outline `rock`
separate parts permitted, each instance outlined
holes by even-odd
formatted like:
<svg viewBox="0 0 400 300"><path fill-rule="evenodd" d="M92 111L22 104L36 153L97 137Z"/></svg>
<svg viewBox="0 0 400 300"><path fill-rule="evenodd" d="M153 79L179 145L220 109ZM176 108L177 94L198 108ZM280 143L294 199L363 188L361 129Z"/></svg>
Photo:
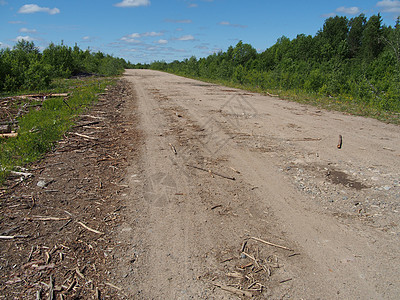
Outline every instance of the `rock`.
<svg viewBox="0 0 400 300"><path fill-rule="evenodd" d="M48 179L41 179L37 182L37 186L43 188L47 187L48 185L54 181L55 180L50 178Z"/></svg>

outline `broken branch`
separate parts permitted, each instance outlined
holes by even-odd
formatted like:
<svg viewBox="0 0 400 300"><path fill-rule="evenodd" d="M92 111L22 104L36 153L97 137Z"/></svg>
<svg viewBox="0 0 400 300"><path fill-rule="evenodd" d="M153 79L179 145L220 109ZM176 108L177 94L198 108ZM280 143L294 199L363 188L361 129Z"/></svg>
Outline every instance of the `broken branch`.
<svg viewBox="0 0 400 300"><path fill-rule="evenodd" d="M264 244L272 246L283 249L290 251L295 251L284 246L279 245L271 243L261 239L254 237L249 238L259 242L264 243Z"/></svg>
<svg viewBox="0 0 400 300"><path fill-rule="evenodd" d="M222 289L223 290L230 292L239 296L252 297L253 297L253 294L251 292L245 291L232 287L227 286L220 284L213 283L213 285L214 285Z"/></svg>
<svg viewBox="0 0 400 300"><path fill-rule="evenodd" d="M96 230L89 227L83 223L79 221L77 223L86 229L92 232L99 234L103 234L105 233Z"/></svg>
<svg viewBox="0 0 400 300"><path fill-rule="evenodd" d="M233 180L233 181L236 180L235 177L231 177L227 176L214 172L209 169L206 169L199 167L191 165L188 164L187 166L200 170L207 172L213 175L215 175L226 179Z"/></svg>

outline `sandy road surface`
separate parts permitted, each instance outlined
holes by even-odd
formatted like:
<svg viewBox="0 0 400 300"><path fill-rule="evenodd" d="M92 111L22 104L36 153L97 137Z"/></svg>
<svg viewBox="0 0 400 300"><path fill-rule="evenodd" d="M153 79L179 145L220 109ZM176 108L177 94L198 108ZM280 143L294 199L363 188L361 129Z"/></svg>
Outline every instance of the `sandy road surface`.
<svg viewBox="0 0 400 300"><path fill-rule="evenodd" d="M127 221L119 230L118 239L127 246L127 252L119 257L118 275L126 294L145 299L230 299L239 297L242 289L258 298L331 299L396 299L400 293L399 217L400 185L400 128L373 120L330 112L273 98L148 70L128 70L125 76L135 90L140 128L144 136L140 160L128 170L129 193L123 194L128 209ZM250 237L256 237L288 248L292 251L260 243ZM343 149L337 149L338 135L343 135Z"/></svg>

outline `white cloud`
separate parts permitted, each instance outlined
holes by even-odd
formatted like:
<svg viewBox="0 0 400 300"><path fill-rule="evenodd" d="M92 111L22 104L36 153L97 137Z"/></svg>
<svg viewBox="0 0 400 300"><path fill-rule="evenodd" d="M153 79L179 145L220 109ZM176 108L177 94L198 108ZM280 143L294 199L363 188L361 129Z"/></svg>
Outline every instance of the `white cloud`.
<svg viewBox="0 0 400 300"><path fill-rule="evenodd" d="M60 13L60 11L58 8L54 8L40 7L38 5L34 4L25 4L27 5L23 5L19 10L18 13L25 14L27 14L39 12L44 12L49 14L52 15Z"/></svg>
<svg viewBox="0 0 400 300"><path fill-rule="evenodd" d="M235 27L240 28L245 28L248 26L239 24L233 24L227 21L222 21L218 23L218 25L227 26Z"/></svg>
<svg viewBox="0 0 400 300"><path fill-rule="evenodd" d="M164 35L164 33L162 32L146 32L144 33L134 33L127 35L124 36L119 40L128 43L141 43L141 41L137 39L147 37L156 37Z"/></svg>
<svg viewBox="0 0 400 300"><path fill-rule="evenodd" d="M7 23L12 24L25 24L25 22L19 21L10 21Z"/></svg>
<svg viewBox="0 0 400 300"><path fill-rule="evenodd" d="M139 38L142 36L138 33L134 33L130 34L123 37L132 38Z"/></svg>
<svg viewBox="0 0 400 300"><path fill-rule="evenodd" d="M336 12L352 15L356 15L360 13L360 8L356 7L347 7L341 6L343 7L338 7L336 10Z"/></svg>
<svg viewBox="0 0 400 300"><path fill-rule="evenodd" d="M196 39L191 35L185 35L183 36L182 36L178 38L176 38L176 40L181 41L192 41Z"/></svg>
<svg viewBox="0 0 400 300"><path fill-rule="evenodd" d="M168 40L162 39L159 40L154 43L161 44L167 44L168 42Z"/></svg>
<svg viewBox="0 0 400 300"><path fill-rule="evenodd" d="M378 7L382 7L382 12L393 13L400 13L400 1L396 0L382 0L384 1L380 1L376 4Z"/></svg>
<svg viewBox="0 0 400 300"><path fill-rule="evenodd" d="M0 0L0 5L3 6L8 4L8 2L4 0Z"/></svg>
<svg viewBox="0 0 400 300"><path fill-rule="evenodd" d="M36 41L36 39L27 35L28 36L18 36L14 39L12 40L16 42L23 40L28 41Z"/></svg>
<svg viewBox="0 0 400 300"><path fill-rule="evenodd" d="M165 33L159 32L147 32L140 34L141 37L145 37L149 36L152 37L161 36Z"/></svg>
<svg viewBox="0 0 400 300"><path fill-rule="evenodd" d="M150 5L150 1L148 0L123 0L122 2L118 3L117 3L113 6L120 7L133 7L146 6Z"/></svg>
<svg viewBox="0 0 400 300"><path fill-rule="evenodd" d="M84 41L90 40L90 36L85 36L81 38L83 39L81 40L86 40Z"/></svg>
<svg viewBox="0 0 400 300"><path fill-rule="evenodd" d="M38 31L35 29L21 28L20 27L19 32L24 33L35 33Z"/></svg>
<svg viewBox="0 0 400 300"><path fill-rule="evenodd" d="M125 36L121 38L120 41L122 41L128 43L141 43L141 41L134 38L127 36Z"/></svg>
<svg viewBox="0 0 400 300"><path fill-rule="evenodd" d="M321 17L326 18L335 17L338 13L342 14L351 15L356 15L360 13L360 8L358 7L347 7L341 6L336 9L335 12L333 12L321 15Z"/></svg>

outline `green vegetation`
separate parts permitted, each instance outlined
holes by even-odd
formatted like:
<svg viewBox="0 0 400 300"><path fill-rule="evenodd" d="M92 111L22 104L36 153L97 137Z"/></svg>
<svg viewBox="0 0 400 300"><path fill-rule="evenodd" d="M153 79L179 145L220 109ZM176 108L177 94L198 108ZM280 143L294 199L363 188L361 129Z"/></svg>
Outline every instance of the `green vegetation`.
<svg viewBox="0 0 400 300"><path fill-rule="evenodd" d="M23 166L29 163L33 162L42 157L43 154L51 149L55 142L61 138L71 127L76 116L97 100L97 94L104 91L105 87L113 83L115 80L105 77L93 77L82 79L64 79L57 82L57 87L53 91L72 91L71 96L65 101L63 97L50 98L44 101L40 111L32 108L29 113L17 119L19 127L17 138L0 138L0 184L4 181L8 173L17 166Z"/></svg>
<svg viewBox="0 0 400 300"><path fill-rule="evenodd" d="M60 45L51 44L41 53L34 43L22 40L17 43L12 49L0 49L0 93L22 90L28 90L49 88L53 79L58 78L68 78L74 75L85 74L94 74L107 76L120 75L129 64L124 59L111 57L100 52L93 53L89 50L82 51L78 46L72 48L62 44Z"/></svg>
<svg viewBox="0 0 400 300"><path fill-rule="evenodd" d="M14 138L0 138L0 184L4 182L9 171L35 161L52 148L55 142L61 138L71 127L76 116L97 100L97 93L102 92L107 85L112 84L114 80L105 76L120 75L129 64L124 59L111 57L100 52L93 53L88 50L83 51L77 46L72 48L64 45L57 45L51 44L41 53L34 43L22 40L11 49L0 49L0 95L7 96L24 93L59 93L72 92L67 101L62 97L45 99L38 111L36 103L29 103L30 100L8 100L4 98L7 105L2 108L2 116L7 116L7 120L0 120L8 122L15 118L18 123L18 136ZM19 111L22 106L30 107L34 104L27 114L17 117L12 112ZM94 77L81 77L84 79L66 79L75 75L98 75Z"/></svg>
<svg viewBox="0 0 400 300"><path fill-rule="evenodd" d="M274 45L260 54L250 45L241 41L234 47L230 46L226 52L220 52L201 59L192 58L169 63L157 61L149 65L138 64L137 68L150 68L209 81L238 86L257 91L270 91L289 98L327 108L340 110L362 115L366 115L392 122L399 123L400 101L400 17L394 27L383 25L380 14L367 18L362 14L351 19L338 16L327 19L322 28L315 36L299 35L293 40L283 36Z"/></svg>

